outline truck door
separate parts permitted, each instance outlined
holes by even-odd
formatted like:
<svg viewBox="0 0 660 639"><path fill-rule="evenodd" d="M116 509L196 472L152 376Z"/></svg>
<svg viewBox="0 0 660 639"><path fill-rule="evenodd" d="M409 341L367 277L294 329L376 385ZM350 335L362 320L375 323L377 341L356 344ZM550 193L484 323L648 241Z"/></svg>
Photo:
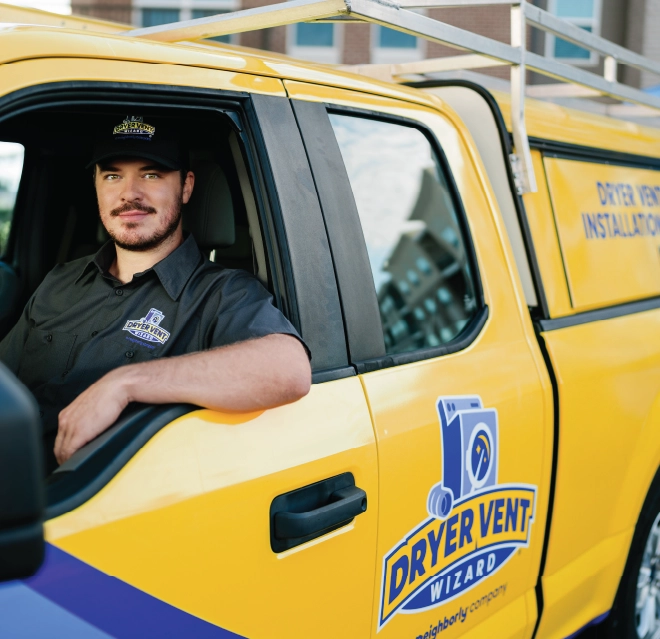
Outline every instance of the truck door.
<svg viewBox="0 0 660 639"><path fill-rule="evenodd" d="M375 425L379 463L379 525L373 633L385 637L434 637L440 632L473 637L530 638L537 616L535 589L545 533L552 446L552 392L522 296L522 289L493 194L479 174L480 165L471 141L458 119L426 107L347 91L327 91L287 81L321 198L341 294L351 361L359 372ZM344 196L348 180L355 200Z"/></svg>
<svg viewBox="0 0 660 639"><path fill-rule="evenodd" d="M144 112L169 108L171 117L198 121L225 108L237 124L230 135L241 186L251 194L247 215L256 219L249 232L265 244L270 286L277 285L279 303L294 322L311 350L315 381L308 396L292 405L248 414L227 414L215 411L150 407L132 416L85 449L49 482L46 562L34 578L0 587L0 637L244 637L270 639L280 637L366 637L370 634L378 511L377 456L373 427L361 383L349 364L337 288L319 203L292 109L279 80L191 67L169 78L186 86L162 88L162 65L104 61L101 65L112 79L99 98L97 82L88 94L85 81L96 61L70 59L55 79L76 81L73 102L81 113L101 109L128 111L136 102ZM41 110L67 93L68 84L52 84L41 61L23 63L15 98L24 110ZM30 210L20 210L15 217L17 231L31 229ZM5 96L4 106L10 112L13 97ZM209 141L215 133L212 123L208 129Z"/></svg>

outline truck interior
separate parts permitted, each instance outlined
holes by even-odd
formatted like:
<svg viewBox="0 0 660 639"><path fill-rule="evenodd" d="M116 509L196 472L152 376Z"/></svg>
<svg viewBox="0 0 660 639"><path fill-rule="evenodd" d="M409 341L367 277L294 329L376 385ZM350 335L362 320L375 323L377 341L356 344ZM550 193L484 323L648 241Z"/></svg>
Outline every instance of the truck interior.
<svg viewBox="0 0 660 639"><path fill-rule="evenodd" d="M56 265L92 255L109 239L99 219L91 169L86 168L96 133L102 126L121 121L136 106L119 104L110 108L54 107L25 112L4 120L0 125L0 141L13 145L13 160L6 160L3 165L8 175L0 175L0 181L9 182L9 172L21 172L14 206L9 214L9 192L6 198L5 226L6 240L0 263L0 338L7 334L29 298L49 271ZM195 189L190 202L183 209L184 226L195 238L201 250L212 260L230 268L241 268L256 275L268 286L268 272L254 193L241 149L230 119L225 115L151 108L145 111L143 116L179 127L190 148L191 169L196 175Z"/></svg>
<svg viewBox="0 0 660 639"><path fill-rule="evenodd" d="M0 121L0 158L0 340L10 331L30 297L54 265L93 255L109 238L99 219L91 168L86 168L99 127L121 122L128 113L140 112L148 122L151 118L179 130L190 151L190 167L196 177L194 194L182 211L184 230L193 235L200 249L210 260L229 268L243 269L257 276L266 287L273 291L272 263L267 256L256 178L237 124L239 116L216 108L201 110L179 106L175 108L129 103L118 97L93 106L88 99L19 110ZM178 417L197 408L190 405L145 406L136 404L129 406L112 428L82 449L47 478L47 500L50 516L68 511L94 494L160 429Z"/></svg>

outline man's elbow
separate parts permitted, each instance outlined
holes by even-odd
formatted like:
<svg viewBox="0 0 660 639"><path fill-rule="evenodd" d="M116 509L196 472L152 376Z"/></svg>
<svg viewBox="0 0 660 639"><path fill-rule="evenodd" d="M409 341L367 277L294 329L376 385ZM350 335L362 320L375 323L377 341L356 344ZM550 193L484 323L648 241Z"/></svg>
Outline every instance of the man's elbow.
<svg viewBox="0 0 660 639"><path fill-rule="evenodd" d="M311 369L308 364L307 372L298 378L297 384L295 389L296 395L296 400L306 396L310 392L311 386Z"/></svg>
<svg viewBox="0 0 660 639"><path fill-rule="evenodd" d="M305 361L297 364L290 372L291 373L287 382L287 389L289 397L287 404L294 402L304 397L309 393L311 386L311 368L305 355Z"/></svg>
<svg viewBox="0 0 660 639"><path fill-rule="evenodd" d="M311 368L309 359L303 346L296 339L294 343L290 337L286 344L288 352L282 363L282 372L284 373L282 377L283 389L286 396L286 403L292 403L304 397L309 393L311 386Z"/></svg>

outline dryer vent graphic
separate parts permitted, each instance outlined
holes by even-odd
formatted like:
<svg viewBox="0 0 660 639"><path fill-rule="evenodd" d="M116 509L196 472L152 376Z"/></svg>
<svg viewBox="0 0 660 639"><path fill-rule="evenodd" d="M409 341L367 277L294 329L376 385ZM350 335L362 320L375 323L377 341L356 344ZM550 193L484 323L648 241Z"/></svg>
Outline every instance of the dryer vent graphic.
<svg viewBox="0 0 660 639"><path fill-rule="evenodd" d="M535 512L537 486L525 483L499 483L500 434L497 409L484 407L479 396L440 397L436 402L441 436L442 480L420 496L420 514L426 510L425 519L404 535L383 558L379 630L399 613L412 614L444 605L491 577L516 555L517 551L528 546ZM518 472L511 466L505 474Z"/></svg>
<svg viewBox="0 0 660 639"><path fill-rule="evenodd" d="M451 513L454 503L481 489L497 485L498 447L498 435L497 410L492 408L483 409L480 396L439 397L436 406L440 423L443 478L441 482L433 486L428 494L427 509L430 515L439 519L445 519Z"/></svg>

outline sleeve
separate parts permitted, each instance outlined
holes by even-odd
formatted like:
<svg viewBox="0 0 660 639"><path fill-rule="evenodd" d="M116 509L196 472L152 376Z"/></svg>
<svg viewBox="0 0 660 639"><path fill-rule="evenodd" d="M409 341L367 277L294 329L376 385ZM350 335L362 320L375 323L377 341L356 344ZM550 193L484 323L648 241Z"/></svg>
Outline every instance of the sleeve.
<svg viewBox="0 0 660 639"><path fill-rule="evenodd" d="M231 272L224 281L220 290L220 297L214 316L209 323L205 338L205 348L211 348L236 343L273 334L286 334L297 338L303 345L311 359L310 351L292 324L273 304L272 297L265 287L253 276L246 272L236 270Z"/></svg>
<svg viewBox="0 0 660 639"><path fill-rule="evenodd" d="M33 295L25 307L18 321L6 336L0 342L0 360L17 376L21 359L24 347L28 337L32 323L30 319L31 311L35 296Z"/></svg>

